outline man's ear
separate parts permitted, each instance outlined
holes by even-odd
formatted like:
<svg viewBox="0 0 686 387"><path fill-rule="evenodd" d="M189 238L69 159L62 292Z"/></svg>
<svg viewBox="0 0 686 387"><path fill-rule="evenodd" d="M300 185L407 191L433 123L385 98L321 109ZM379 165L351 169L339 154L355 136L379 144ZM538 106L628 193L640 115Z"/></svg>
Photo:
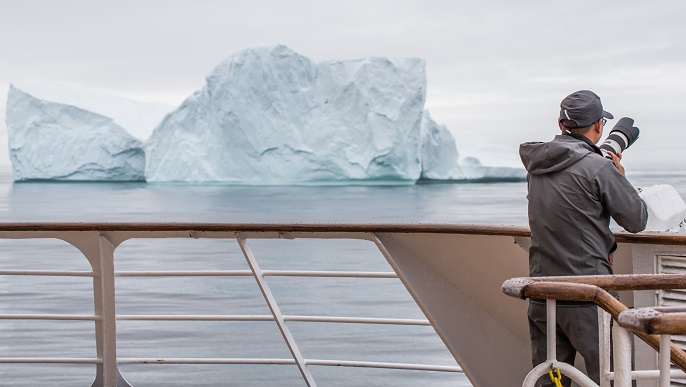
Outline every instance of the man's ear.
<svg viewBox="0 0 686 387"><path fill-rule="evenodd" d="M594 124L594 130L600 137L602 134L603 130L603 126L602 119L598 121L597 122L595 126Z"/></svg>
<svg viewBox="0 0 686 387"><path fill-rule="evenodd" d="M562 133L566 133L567 131L567 130L562 124L560 120L558 120L558 125Z"/></svg>

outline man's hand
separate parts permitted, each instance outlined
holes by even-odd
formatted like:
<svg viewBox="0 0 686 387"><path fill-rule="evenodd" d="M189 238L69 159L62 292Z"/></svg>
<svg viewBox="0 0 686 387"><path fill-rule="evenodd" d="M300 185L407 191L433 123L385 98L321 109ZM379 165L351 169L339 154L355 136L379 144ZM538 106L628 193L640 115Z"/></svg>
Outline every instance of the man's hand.
<svg viewBox="0 0 686 387"><path fill-rule="evenodd" d="M612 158L612 160L615 165L619 171L622 175L625 175L625 171L623 166L621 164L621 157L622 159L621 153L617 154L613 153L615 152L608 151Z"/></svg>

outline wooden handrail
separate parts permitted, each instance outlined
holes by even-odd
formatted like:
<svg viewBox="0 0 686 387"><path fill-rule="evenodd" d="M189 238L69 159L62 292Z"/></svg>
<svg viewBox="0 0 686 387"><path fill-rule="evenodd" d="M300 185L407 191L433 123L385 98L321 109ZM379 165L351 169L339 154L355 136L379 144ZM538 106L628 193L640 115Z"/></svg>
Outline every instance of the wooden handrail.
<svg viewBox="0 0 686 387"><path fill-rule="evenodd" d="M597 286L607 291L644 290L657 290L686 289L686 276L679 274L629 274L626 275L573 276L541 277L520 277L507 280L503 285L503 292L506 294L516 298L527 298L522 293L526 286L533 283L538 282L573 283L593 285Z"/></svg>
<svg viewBox="0 0 686 387"><path fill-rule="evenodd" d="M617 321L623 328L648 334L682 334L686 333L686 307L648 307L644 308L631 309L623 312L618 316Z"/></svg>
<svg viewBox="0 0 686 387"><path fill-rule="evenodd" d="M611 315L617 321L619 316L630 309L606 291L621 290L651 290L686 289L686 275L663 275L629 275L562 277L525 277L515 278L505 281L502 286L503 292L512 297L524 299L529 298L564 300L573 301L586 301L593 302ZM686 373L686 352L672 343L670 344L671 352L670 357L673 364ZM654 349L659 352L659 336L640 331L634 330L634 334L640 338Z"/></svg>
<svg viewBox="0 0 686 387"><path fill-rule="evenodd" d="M476 235L488 235L522 237L526 238L530 237L529 227L498 225L456 224L404 223L207 223L185 222L33 222L0 222L0 232L43 231L184 231L189 230L205 232L315 232L367 232L455 234ZM686 234L659 232L644 232L636 234L620 231L614 233L618 243L670 245L686 245Z"/></svg>
<svg viewBox="0 0 686 387"><path fill-rule="evenodd" d="M461 224L385 223L217 223L195 222L52 222L0 222L0 232L33 231L131 231L135 232L158 231L185 231L190 230L204 232L357 232L422 233L511 236L520 237L530 237L529 228L518 226L508 226ZM683 243L686 244L686 236Z"/></svg>

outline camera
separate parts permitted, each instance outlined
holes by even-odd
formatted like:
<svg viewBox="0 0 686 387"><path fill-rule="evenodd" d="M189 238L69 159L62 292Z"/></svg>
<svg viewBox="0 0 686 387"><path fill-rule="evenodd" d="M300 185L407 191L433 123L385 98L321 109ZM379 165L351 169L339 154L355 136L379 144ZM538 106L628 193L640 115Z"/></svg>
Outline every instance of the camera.
<svg viewBox="0 0 686 387"><path fill-rule="evenodd" d="M610 132L607 139L599 147L603 156L611 160L612 158L608 151L619 154L632 145L638 137L640 132L639 128L633 126L634 120L628 117L623 117L615 125Z"/></svg>

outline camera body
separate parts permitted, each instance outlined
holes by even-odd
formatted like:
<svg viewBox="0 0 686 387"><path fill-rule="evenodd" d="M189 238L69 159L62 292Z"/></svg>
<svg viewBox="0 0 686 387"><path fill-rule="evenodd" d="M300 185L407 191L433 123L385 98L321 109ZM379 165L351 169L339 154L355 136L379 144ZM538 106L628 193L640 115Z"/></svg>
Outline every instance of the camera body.
<svg viewBox="0 0 686 387"><path fill-rule="evenodd" d="M634 120L628 117L622 117L617 123L610 132L607 138L599 147L603 156L609 159L612 159L611 155L607 152L612 152L616 154L619 154L632 145L638 137L640 132L639 128L633 126Z"/></svg>

